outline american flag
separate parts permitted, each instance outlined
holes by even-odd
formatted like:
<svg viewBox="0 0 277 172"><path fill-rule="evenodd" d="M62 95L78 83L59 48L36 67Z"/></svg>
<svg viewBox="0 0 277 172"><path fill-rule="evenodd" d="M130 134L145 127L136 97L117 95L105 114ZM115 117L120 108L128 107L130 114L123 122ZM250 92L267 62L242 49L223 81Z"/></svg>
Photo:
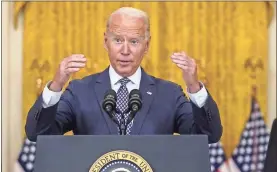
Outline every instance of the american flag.
<svg viewBox="0 0 277 172"><path fill-rule="evenodd" d="M233 172L262 172L263 170L266 153L269 140L269 134L268 132L260 110L260 108L255 97L253 97L252 100L251 111L250 116L241 135L239 144L235 149L230 160L230 166Z"/></svg>
<svg viewBox="0 0 277 172"><path fill-rule="evenodd" d="M32 172L34 168L34 164L36 149L36 142L32 142L30 141L26 138L22 146L19 156L17 160L16 168L17 170L15 171Z"/></svg>
<svg viewBox="0 0 277 172"><path fill-rule="evenodd" d="M211 172L230 172L228 166L226 156L222 145L221 142L216 142L218 143L209 144L209 151L211 167Z"/></svg>

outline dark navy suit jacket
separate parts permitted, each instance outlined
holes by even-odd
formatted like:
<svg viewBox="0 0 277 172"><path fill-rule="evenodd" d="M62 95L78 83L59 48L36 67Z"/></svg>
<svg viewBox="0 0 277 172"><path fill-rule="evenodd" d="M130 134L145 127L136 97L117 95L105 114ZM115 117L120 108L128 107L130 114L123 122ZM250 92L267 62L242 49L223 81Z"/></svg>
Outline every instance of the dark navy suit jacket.
<svg viewBox="0 0 277 172"><path fill-rule="evenodd" d="M106 91L111 88L108 68L102 72L91 75L79 80L72 80L62 95L60 100L56 105L46 108L42 108L42 94L36 101L29 111L25 127L27 137L32 141L36 141L37 135L61 135L71 130L76 135L114 135L118 134L117 125L112 121L108 115L102 108L102 102ZM153 77L147 74L142 69L142 76L140 86L140 91L142 95L142 100L143 104L141 110L136 114L131 131L131 135L166 135L175 133L186 134L203 134L208 135L209 143L218 142L222 134L222 127L218 108L215 102L209 93L204 107L199 108L187 99L181 87L174 83ZM147 92L152 92L152 94L147 94Z"/></svg>
<svg viewBox="0 0 277 172"><path fill-rule="evenodd" d="M276 172L277 170L277 117L273 122L272 129L271 127L270 139L268 145L266 156L264 163L264 171L262 172Z"/></svg>

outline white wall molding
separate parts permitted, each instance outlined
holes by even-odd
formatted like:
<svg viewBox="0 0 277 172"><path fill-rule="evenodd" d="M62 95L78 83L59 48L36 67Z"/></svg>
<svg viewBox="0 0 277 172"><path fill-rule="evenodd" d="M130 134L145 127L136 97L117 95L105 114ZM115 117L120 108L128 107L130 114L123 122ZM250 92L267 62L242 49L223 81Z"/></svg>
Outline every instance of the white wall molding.
<svg viewBox="0 0 277 172"><path fill-rule="evenodd" d="M3 89L2 105L3 111L2 118L3 130L2 134L3 144L3 165L3 172L9 172L13 171L13 167L17 159L22 143L22 115L22 72L23 53L22 49L23 45L23 17L22 13L19 15L18 26L17 30L14 29L13 22L13 2L2 2L2 7L3 13L2 21L3 27L2 34L3 38L2 53L2 71L3 81L2 85Z"/></svg>
<svg viewBox="0 0 277 172"><path fill-rule="evenodd" d="M274 2L274 16L271 22L269 29L269 40L268 38L269 43L269 47L268 52L269 50L268 67L268 107L267 105L268 111L268 119L267 124L268 122L268 128L271 129L273 120L276 118L276 2Z"/></svg>

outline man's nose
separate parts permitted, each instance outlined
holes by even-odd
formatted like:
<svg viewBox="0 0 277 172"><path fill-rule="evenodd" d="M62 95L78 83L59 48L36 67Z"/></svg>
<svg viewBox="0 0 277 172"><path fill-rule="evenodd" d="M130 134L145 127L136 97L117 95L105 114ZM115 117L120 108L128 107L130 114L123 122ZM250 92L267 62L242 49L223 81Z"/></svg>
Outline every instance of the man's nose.
<svg viewBox="0 0 277 172"><path fill-rule="evenodd" d="M127 41L125 41L123 45L123 49L121 53L123 55L129 55L130 53L130 51L129 46Z"/></svg>

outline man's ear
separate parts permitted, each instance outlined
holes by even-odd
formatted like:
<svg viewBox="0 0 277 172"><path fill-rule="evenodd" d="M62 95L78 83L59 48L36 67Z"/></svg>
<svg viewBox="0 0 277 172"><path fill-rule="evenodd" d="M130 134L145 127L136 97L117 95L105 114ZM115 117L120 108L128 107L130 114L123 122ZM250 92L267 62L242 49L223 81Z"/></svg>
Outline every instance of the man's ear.
<svg viewBox="0 0 277 172"><path fill-rule="evenodd" d="M149 36L149 39L147 41L145 51L144 53L145 55L148 51L150 46L151 36Z"/></svg>
<svg viewBox="0 0 277 172"><path fill-rule="evenodd" d="M104 47L108 52L107 43L107 36L105 31L104 33Z"/></svg>

